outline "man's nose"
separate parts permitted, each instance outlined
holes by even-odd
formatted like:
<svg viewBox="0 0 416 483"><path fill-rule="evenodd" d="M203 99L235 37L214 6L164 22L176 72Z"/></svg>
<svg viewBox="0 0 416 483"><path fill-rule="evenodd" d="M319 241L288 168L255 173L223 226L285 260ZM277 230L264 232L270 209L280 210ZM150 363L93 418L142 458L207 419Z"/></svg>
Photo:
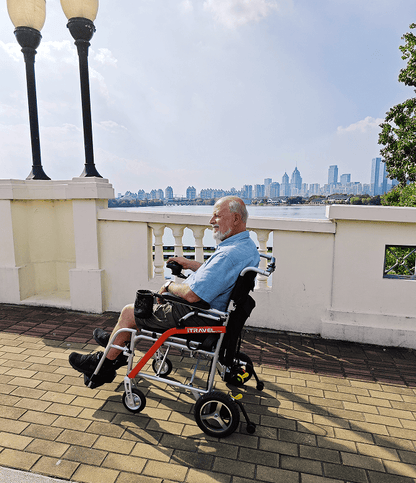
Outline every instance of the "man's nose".
<svg viewBox="0 0 416 483"><path fill-rule="evenodd" d="M213 215L210 220L209 223L211 224L215 224L215 216Z"/></svg>

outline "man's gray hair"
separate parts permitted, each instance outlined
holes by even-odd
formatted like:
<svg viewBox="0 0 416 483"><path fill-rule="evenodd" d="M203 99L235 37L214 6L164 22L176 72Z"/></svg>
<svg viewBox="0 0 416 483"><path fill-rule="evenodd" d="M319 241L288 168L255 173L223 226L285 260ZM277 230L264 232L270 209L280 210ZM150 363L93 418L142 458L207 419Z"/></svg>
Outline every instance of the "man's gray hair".
<svg viewBox="0 0 416 483"><path fill-rule="evenodd" d="M221 201L229 201L229 209L231 213L236 213L240 215L243 223L246 223L248 218L248 212L244 202L239 198L234 196L227 196L222 198L221 197Z"/></svg>

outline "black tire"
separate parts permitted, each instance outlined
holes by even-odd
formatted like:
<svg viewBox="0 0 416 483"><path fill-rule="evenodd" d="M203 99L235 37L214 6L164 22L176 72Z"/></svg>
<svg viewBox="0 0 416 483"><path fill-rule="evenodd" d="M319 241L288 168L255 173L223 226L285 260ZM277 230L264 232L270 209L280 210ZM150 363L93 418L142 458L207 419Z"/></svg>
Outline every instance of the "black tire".
<svg viewBox="0 0 416 483"><path fill-rule="evenodd" d="M163 377L167 377L172 371L173 367L172 363L167 357L159 374L159 376ZM156 375L158 371L162 362L162 358L161 360L154 359L152 363L152 368Z"/></svg>
<svg viewBox="0 0 416 483"><path fill-rule="evenodd" d="M200 429L206 434L210 436L221 438L228 436L236 430L240 422L240 414L238 404L229 396L220 392L213 392L201 396L196 402L194 411L195 419Z"/></svg>
<svg viewBox="0 0 416 483"><path fill-rule="evenodd" d="M254 367L251 358L243 352L241 351L237 353L236 360L240 362L240 367L242 367L248 374L249 375L245 378L244 383L250 380L253 375L254 371Z"/></svg>
<svg viewBox="0 0 416 483"><path fill-rule="evenodd" d="M134 413L138 413L140 412L145 408L146 404L146 398L143 393L139 389L135 388L132 389L133 399L133 405L129 404L127 399L127 395L125 391L122 399L123 404L127 410Z"/></svg>

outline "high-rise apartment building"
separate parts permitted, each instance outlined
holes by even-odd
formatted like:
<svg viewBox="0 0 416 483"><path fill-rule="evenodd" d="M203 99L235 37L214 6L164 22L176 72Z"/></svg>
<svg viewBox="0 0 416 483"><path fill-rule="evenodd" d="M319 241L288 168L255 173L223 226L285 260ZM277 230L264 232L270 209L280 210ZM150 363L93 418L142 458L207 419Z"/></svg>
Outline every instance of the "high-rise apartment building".
<svg viewBox="0 0 416 483"><path fill-rule="evenodd" d="M165 198L169 200L172 200L174 198L173 193L173 188L170 186L168 186L165 190Z"/></svg>
<svg viewBox="0 0 416 483"><path fill-rule="evenodd" d="M272 181L272 179L270 178L266 178L264 179L265 195L266 197L270 197L270 188Z"/></svg>
<svg viewBox="0 0 416 483"><path fill-rule="evenodd" d="M336 185L338 182L338 166L336 165L331 165L333 166L329 166L328 173L328 184L331 185Z"/></svg>
<svg viewBox="0 0 416 483"><path fill-rule="evenodd" d="M340 177L340 182L342 186L346 186L347 184L351 182L351 174L342 174Z"/></svg>
<svg viewBox="0 0 416 483"><path fill-rule="evenodd" d="M196 199L196 190L193 186L189 186L186 191L186 197L189 201L190 200Z"/></svg>
<svg viewBox="0 0 416 483"><path fill-rule="evenodd" d="M371 195L373 196L380 195L384 194L387 190L387 184L386 167L384 161L380 158L373 158L372 161L371 174L370 185Z"/></svg>
<svg viewBox="0 0 416 483"><path fill-rule="evenodd" d="M250 200L253 198L253 190L252 185L244 185L242 191L242 195L243 199Z"/></svg>
<svg viewBox="0 0 416 483"><path fill-rule="evenodd" d="M289 177L286 172L285 172L282 178L282 181L280 189L280 196L290 196L291 192L290 191Z"/></svg>
<svg viewBox="0 0 416 483"><path fill-rule="evenodd" d="M254 198L260 199L265 197L265 186L263 185L257 184L255 185L254 186Z"/></svg>
<svg viewBox="0 0 416 483"><path fill-rule="evenodd" d="M280 184L277 182L273 182L270 184L269 197L272 198L276 198L280 196Z"/></svg>

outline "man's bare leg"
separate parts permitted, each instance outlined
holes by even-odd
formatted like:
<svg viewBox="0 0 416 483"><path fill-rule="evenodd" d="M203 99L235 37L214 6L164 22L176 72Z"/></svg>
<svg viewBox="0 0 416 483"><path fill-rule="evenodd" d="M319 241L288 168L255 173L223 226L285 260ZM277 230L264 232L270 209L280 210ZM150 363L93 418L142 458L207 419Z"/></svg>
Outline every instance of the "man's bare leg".
<svg viewBox="0 0 416 483"><path fill-rule="evenodd" d="M110 339L119 329L130 328L138 330L135 322L134 311L134 304L129 304L123 308L120 314L118 321L111 334ZM126 342L130 341L131 337L131 332L123 332L117 336L113 343L120 346L124 346ZM111 348L106 356L110 360L115 360L121 352L119 349Z"/></svg>

